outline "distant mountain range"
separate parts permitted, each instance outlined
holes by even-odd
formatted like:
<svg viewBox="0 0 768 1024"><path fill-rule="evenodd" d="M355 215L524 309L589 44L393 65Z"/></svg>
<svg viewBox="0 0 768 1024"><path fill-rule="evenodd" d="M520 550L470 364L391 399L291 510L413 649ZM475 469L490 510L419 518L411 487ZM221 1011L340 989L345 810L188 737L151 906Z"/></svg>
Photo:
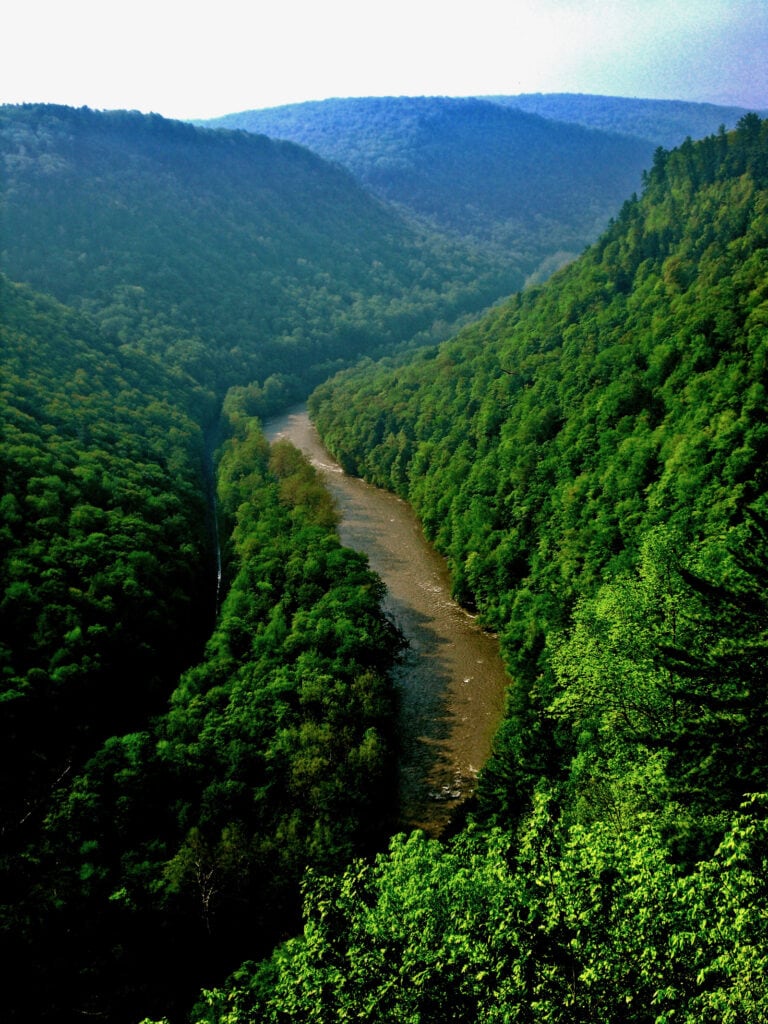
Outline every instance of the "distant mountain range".
<svg viewBox="0 0 768 1024"><path fill-rule="evenodd" d="M329 373L329 362L380 353L441 323L444 336L455 319L478 312L522 285L525 276L512 259L494 259L418 229L360 187L347 171L294 144L238 133L212 132L152 115L40 105L0 107L0 158L5 165L0 216L0 271L67 304L93 312L119 340L175 364L217 391L235 383L268 379L276 373L303 393Z"/></svg>
<svg viewBox="0 0 768 1024"><path fill-rule="evenodd" d="M652 142L552 120L484 99L400 98L335 99L227 115L201 124L252 132L297 142L348 168L361 183L376 194L437 227L470 237L507 254L518 254L529 273L545 261L563 262L593 241L626 199L641 186L642 171L650 165L654 147Z"/></svg>
<svg viewBox="0 0 768 1024"><path fill-rule="evenodd" d="M247 131L296 142L349 169L367 189L437 227L469 237L476 242L520 259L530 279L542 278L590 244L640 185L657 147L674 148L688 137L698 139L735 126L747 109L681 101L652 100L575 94L527 94L471 98L421 97L388 97L333 99L234 113L196 124Z"/></svg>
<svg viewBox="0 0 768 1024"><path fill-rule="evenodd" d="M559 121L574 123L598 130L629 135L652 142L656 146L673 149L690 136L694 141L716 133L722 124L727 130L733 128L746 113L750 112L748 108L673 100L644 99L581 94L544 94L539 93L511 96L489 96L483 98L498 104Z"/></svg>

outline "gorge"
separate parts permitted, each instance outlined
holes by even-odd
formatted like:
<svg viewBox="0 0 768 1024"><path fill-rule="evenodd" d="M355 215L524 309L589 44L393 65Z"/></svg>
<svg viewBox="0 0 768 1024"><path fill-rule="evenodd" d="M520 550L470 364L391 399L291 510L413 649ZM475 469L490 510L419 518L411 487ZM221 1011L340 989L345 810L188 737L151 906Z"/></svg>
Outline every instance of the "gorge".
<svg viewBox="0 0 768 1024"><path fill-rule="evenodd" d="M410 506L392 494L346 474L324 447L303 405L265 422L265 435L271 440L286 437L313 462L333 495L342 516L339 529L342 544L367 554L371 567L387 585L385 612L409 641L403 661L395 671L399 698L400 780L400 812L402 829L420 828L434 836L445 830L458 806L471 795L478 772L490 752L492 738L503 712L504 693L509 680L500 657L496 638L485 631L450 596L450 580L444 560L425 539Z"/></svg>

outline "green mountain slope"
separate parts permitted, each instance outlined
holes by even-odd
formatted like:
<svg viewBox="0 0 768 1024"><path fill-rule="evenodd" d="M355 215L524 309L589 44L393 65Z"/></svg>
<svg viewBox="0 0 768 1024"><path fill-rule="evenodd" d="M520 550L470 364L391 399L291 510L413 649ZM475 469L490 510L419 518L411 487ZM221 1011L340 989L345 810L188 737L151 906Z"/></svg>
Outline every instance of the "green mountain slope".
<svg viewBox="0 0 768 1024"><path fill-rule="evenodd" d="M522 276L408 226L341 171L300 147L243 134L209 132L143 115L31 106L0 111L2 267L50 295L0 276L0 409L2 497L0 504L0 775L0 948L11 979L3 1008L7 1019L71 1020L90 1015L127 1023L180 1005L206 977L218 978L254 947L245 940L255 926L265 950L297 919L304 868L340 869L354 855L381 843L391 812L391 696L386 671L399 642L379 610L381 588L360 557L339 547L329 497L290 450L270 455L253 419L359 355L446 332L451 321L485 305ZM221 593L215 588L213 476L219 483L219 528L225 556Z"/></svg>
<svg viewBox="0 0 768 1024"><path fill-rule="evenodd" d="M221 394L227 386L281 375L297 393L326 376L328 364L390 347L489 304L521 283L521 273L419 233L364 192L347 173L299 147L244 134L206 131L158 117L123 112L105 113L50 106L19 106L0 109L0 150L4 164L0 225L3 240L0 267L8 276L90 312L125 341L185 368Z"/></svg>
<svg viewBox="0 0 768 1024"><path fill-rule="evenodd" d="M0 950L7 975L3 1007L8 1021L180 1019L202 985L194 1024L289 1020L620 1022L763 1020L768 1012L766 797L768 774L768 537L766 385L768 346L768 123L747 116L736 129L655 157L643 198L630 200L598 243L545 287L524 293L444 345L365 364L319 389L313 403L319 424L344 463L408 496L451 563L458 595L498 631L516 680L470 825L450 846L398 838L374 863L353 859L381 847L391 796L393 695L386 676L399 643L380 610L381 586L360 558L338 546L333 507L310 467L288 445L269 449L251 415L379 342L394 343L483 293L468 284L479 261L448 274L461 248L436 250L312 153L243 134L203 132L157 118L38 107L3 109L3 260L72 306L1 277L0 722ZM216 592L206 495L217 476L224 591ZM273 943L297 931L301 878L308 926L261 965L246 964L223 991L207 991L246 957L268 955ZM221 444L210 451L225 388ZM273 263L256 244L269 225Z"/></svg>
<svg viewBox="0 0 768 1024"><path fill-rule="evenodd" d="M2 468L2 640L0 644L4 694L4 784L14 774L20 782L12 803L19 818L53 779L99 738L161 706L170 680L200 650L196 632L211 621L213 568L202 486L204 452L201 422L209 402L191 380L153 361L123 350L115 338L105 337L91 319L0 277L0 350L3 372L0 464ZM55 730L54 752L45 749Z"/></svg>
<svg viewBox="0 0 768 1024"><path fill-rule="evenodd" d="M218 525L223 547L223 577L218 587L204 483L210 456L201 425L219 410L192 379L120 344L89 317L0 277L0 480L0 952L8 975L3 1008L6 1021L74 1021L86 1016L133 1024L149 1013L181 1012L207 978L218 981L246 955L266 951L296 923L305 868L340 871L352 857L382 845L393 811L392 691L387 673L401 641L381 611L382 586L360 554L340 547L332 499L302 456L287 444L270 449L255 419L244 416L235 393L226 402L227 437L217 457Z"/></svg>
<svg viewBox="0 0 768 1024"><path fill-rule="evenodd" d="M6 1012L12 1020L22 1004L39 1020L46 1000L55 1008L59 998L40 986L48 973L53 987L62 980L54 964L78 953L87 958L77 934L88 928L72 909L81 894L65 895L60 879L78 843L50 845L44 838L49 823L83 766L112 734L139 728L162 710L181 670L197 659L214 614L214 566L203 490L204 446L201 424L211 403L191 379L121 347L117 338L105 336L92 319L0 277L0 362L3 368L0 395L0 707L0 831L0 946L13 983L7 990ZM37 958L43 966L37 975L26 972Z"/></svg>
<svg viewBox="0 0 768 1024"><path fill-rule="evenodd" d="M481 97L509 108L517 109L559 121L573 123L603 131L629 135L652 142L656 146L672 149L689 137L695 140L717 132L722 125L728 129L734 128L739 119L750 111L744 108L674 100L661 100L579 94L523 94L514 96Z"/></svg>
<svg viewBox="0 0 768 1024"><path fill-rule="evenodd" d="M731 136L723 134L657 157L643 200L630 202L602 240L540 291L526 293L447 344L398 367L367 367L319 388L310 405L326 442L348 469L394 489L413 503L428 533L451 561L455 593L498 631L522 694L548 663L547 645L566 624L575 600L594 595L602 582L633 567L649 531L660 526L676 531L683 549L709 551L715 564L725 537L738 537L750 508L766 509L765 385L768 218L766 164L768 128L752 115ZM527 751L534 775L546 756L559 757L542 742Z"/></svg>
<svg viewBox="0 0 768 1024"><path fill-rule="evenodd" d="M645 1024L764 1020L768 1014L768 854L768 433L765 392L768 345L768 123L748 115L735 130L657 157L643 199L630 202L598 244L539 291L527 293L443 346L413 358L345 374L318 390L311 403L326 439L347 465L413 499L428 530L452 560L458 592L498 628L517 677L475 812L464 831L446 844L399 836L374 862L353 864L340 878L312 878L307 885L304 930L261 965L246 964L223 989L206 993L192 1019L212 1024L225 1012L231 1024L316 1020L500 1022Z"/></svg>
<svg viewBox="0 0 768 1024"><path fill-rule="evenodd" d="M224 127L239 128L296 141L349 168L362 183L377 193L438 225L521 255L529 271L555 252L578 253L595 238L626 197L639 188L641 171L651 162L651 145L550 121L474 99L422 98L403 97L332 100L231 114L207 123Z"/></svg>

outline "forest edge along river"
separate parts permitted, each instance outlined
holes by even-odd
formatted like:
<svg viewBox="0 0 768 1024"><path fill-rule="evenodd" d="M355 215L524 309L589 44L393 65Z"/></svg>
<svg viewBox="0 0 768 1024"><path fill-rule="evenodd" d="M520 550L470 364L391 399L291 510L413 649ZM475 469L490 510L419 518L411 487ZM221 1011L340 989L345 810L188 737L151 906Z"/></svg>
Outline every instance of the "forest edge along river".
<svg viewBox="0 0 768 1024"><path fill-rule="evenodd" d="M344 545L367 554L372 569L381 577L387 588L384 610L409 642L402 664L394 672L399 692L400 778L400 813L402 829L419 828L432 835L442 834L456 810L474 790L477 773L489 756L492 739L503 713L505 690L510 681L501 661L497 639L481 629L473 618L450 598L450 579L445 561L425 539L412 508L400 498L345 473L323 445L304 405L265 422L264 431L270 441L285 437L301 450L321 473L342 515L338 531Z"/></svg>

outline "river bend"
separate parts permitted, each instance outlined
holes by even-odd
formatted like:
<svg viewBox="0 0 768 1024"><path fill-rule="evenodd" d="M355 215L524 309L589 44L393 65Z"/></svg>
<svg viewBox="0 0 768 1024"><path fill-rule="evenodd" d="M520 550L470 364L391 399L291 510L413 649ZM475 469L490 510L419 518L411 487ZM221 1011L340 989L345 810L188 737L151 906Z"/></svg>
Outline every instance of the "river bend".
<svg viewBox="0 0 768 1024"><path fill-rule="evenodd" d="M387 586L385 613L401 630L410 644L404 660L395 673L400 695L400 800L402 829L421 828L433 836L442 833L458 805L472 793L478 772L490 753L491 740L502 716L505 690L509 680L500 657L496 638L480 630L474 619L450 598L450 580L444 559L428 544L408 503L345 473L325 449L303 406L265 423L265 434L271 442L283 436L304 452L323 476L341 512L339 532L343 544L366 554L373 569Z"/></svg>

